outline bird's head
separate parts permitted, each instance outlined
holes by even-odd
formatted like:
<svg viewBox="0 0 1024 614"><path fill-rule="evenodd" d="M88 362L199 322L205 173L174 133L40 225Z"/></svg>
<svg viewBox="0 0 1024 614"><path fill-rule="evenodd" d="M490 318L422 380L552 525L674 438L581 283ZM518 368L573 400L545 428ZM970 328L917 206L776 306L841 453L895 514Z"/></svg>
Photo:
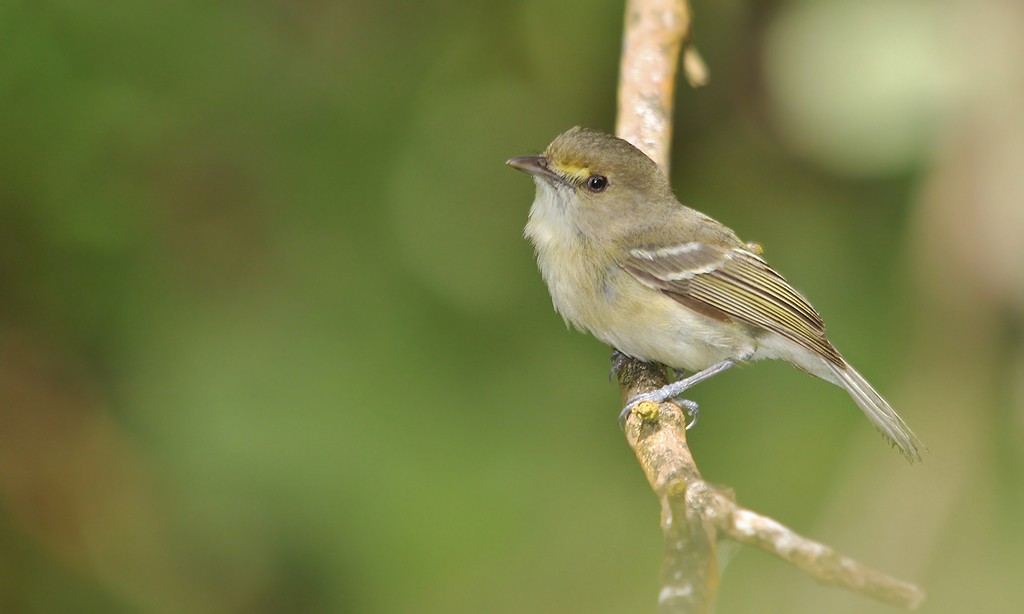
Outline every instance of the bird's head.
<svg viewBox="0 0 1024 614"><path fill-rule="evenodd" d="M543 155L512 158L506 164L535 177L538 189L535 207L552 208L547 214L565 217L586 234L613 232L631 219L644 219L651 208L663 202L675 202L666 179L655 163L641 151L626 141L597 130L575 127L558 136L548 147Z"/></svg>

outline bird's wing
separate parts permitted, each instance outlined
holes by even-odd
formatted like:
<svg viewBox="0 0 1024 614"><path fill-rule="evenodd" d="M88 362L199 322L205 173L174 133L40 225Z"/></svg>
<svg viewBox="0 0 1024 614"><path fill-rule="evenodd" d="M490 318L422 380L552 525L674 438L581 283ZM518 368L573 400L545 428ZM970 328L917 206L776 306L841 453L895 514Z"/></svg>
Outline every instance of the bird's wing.
<svg viewBox="0 0 1024 614"><path fill-rule="evenodd" d="M620 266L643 284L663 292L680 303L705 315L721 320L735 320L782 336L838 365L844 364L839 354L825 337L824 323L811 305L760 257L745 248L720 246L698 241L669 247L632 249Z"/></svg>

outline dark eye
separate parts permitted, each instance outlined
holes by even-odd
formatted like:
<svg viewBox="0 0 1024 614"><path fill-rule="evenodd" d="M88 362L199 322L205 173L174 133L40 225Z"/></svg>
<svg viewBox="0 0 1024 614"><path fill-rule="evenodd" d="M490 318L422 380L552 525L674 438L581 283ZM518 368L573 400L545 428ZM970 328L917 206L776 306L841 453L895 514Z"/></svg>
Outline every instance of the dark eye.
<svg viewBox="0 0 1024 614"><path fill-rule="evenodd" d="M609 183L607 177L600 175L591 175L585 182L586 187L590 192L597 193L603 192L608 187Z"/></svg>

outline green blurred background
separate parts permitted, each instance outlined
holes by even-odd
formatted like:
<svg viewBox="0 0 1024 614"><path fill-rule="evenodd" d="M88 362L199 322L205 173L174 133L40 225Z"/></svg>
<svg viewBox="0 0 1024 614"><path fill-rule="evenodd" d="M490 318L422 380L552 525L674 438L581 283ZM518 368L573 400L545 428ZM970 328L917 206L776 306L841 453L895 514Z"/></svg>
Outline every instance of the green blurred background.
<svg viewBox="0 0 1024 614"><path fill-rule="evenodd" d="M553 310L522 232L534 187L503 164L509 156L537 153L557 134L575 123L612 130L623 6L618 2L377 3L9 0L0 3L0 612L654 612L661 548L657 503L615 423L619 391L607 381L608 349L587 336L567 332ZM1017 0L730 1L696 3L695 40L712 70L708 88L679 88L672 181L681 199L732 226L814 301L844 354L883 391L931 449L923 465L911 467L887 447L843 392L782 365L762 364L724 374L693 392L704 411L690 441L707 479L736 488L740 502L873 566L923 585L930 593L925 612L1024 611L1024 436L1024 6ZM885 612L891 609L815 582L762 552L744 549L725 573L718 612Z"/></svg>

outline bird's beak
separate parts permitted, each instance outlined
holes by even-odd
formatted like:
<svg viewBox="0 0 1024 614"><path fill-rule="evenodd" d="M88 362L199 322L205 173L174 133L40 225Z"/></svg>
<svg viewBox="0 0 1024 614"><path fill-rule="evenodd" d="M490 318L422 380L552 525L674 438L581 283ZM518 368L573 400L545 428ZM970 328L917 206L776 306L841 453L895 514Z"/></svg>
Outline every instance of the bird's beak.
<svg viewBox="0 0 1024 614"><path fill-rule="evenodd" d="M510 159L505 163L510 166L521 171L546 180L553 184L566 183L565 179L556 173L549 167L549 163L547 158L543 156L524 156Z"/></svg>

